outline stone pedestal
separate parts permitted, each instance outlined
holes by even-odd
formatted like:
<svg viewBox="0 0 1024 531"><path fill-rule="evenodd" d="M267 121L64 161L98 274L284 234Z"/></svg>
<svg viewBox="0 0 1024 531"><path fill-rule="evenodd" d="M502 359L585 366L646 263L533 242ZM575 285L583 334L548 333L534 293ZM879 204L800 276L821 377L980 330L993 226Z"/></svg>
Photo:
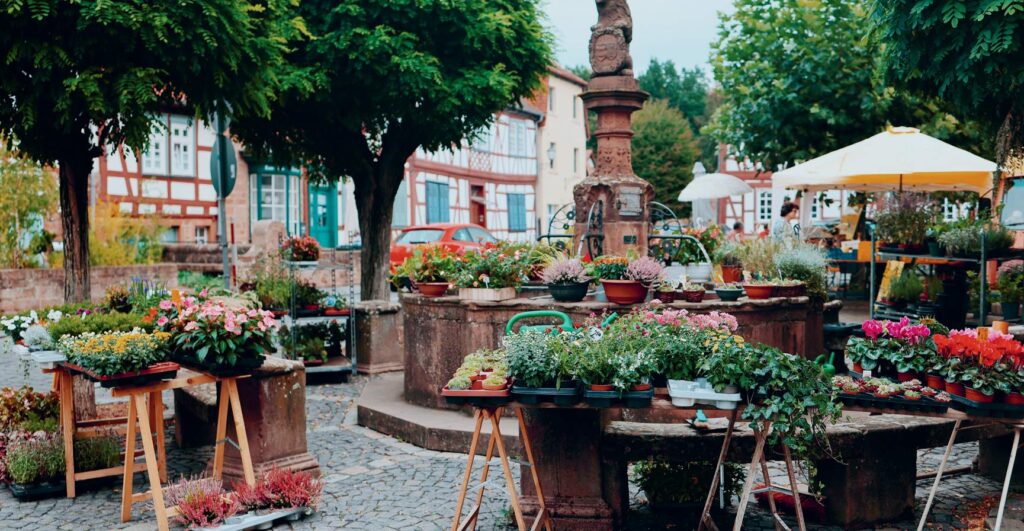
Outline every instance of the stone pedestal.
<svg viewBox="0 0 1024 531"><path fill-rule="evenodd" d="M850 456L842 455L842 462L830 459L817 462L819 478L824 486L825 507L827 521L851 529L858 529L880 523L903 520L913 517L916 482L916 466L917 450L916 445L907 443L898 432L888 433L873 433L863 439L858 454Z"/></svg>
<svg viewBox="0 0 1024 531"><path fill-rule="evenodd" d="M548 509L554 520L555 528L561 530L611 531L614 527L611 507L605 502L600 453L601 430L600 411L591 409L527 409L525 419ZM524 511L528 514L536 514L538 505L531 475L526 465L520 469Z"/></svg>
<svg viewBox="0 0 1024 531"><path fill-rule="evenodd" d="M404 343L403 322L400 305L387 301L373 300L357 302L353 310L353 320L355 328L355 350L358 372L366 374L375 374L386 372L404 370Z"/></svg>
<svg viewBox="0 0 1024 531"><path fill-rule="evenodd" d="M305 373L302 362L274 357L268 357L264 365L249 378L238 380L238 386L253 465L257 476L272 468L307 471L319 475L319 463L308 451L306 434ZM239 451L234 446L228 445L225 452L224 477L227 483L244 480ZM228 423L228 437L237 441L233 423Z"/></svg>
<svg viewBox="0 0 1024 531"><path fill-rule="evenodd" d="M1012 434L989 439L983 439L979 441L979 451L977 462L979 472L994 481L1004 482L1013 438ZM1024 456L1019 452L1012 472L1011 487L1016 491L1020 491L1024 486Z"/></svg>

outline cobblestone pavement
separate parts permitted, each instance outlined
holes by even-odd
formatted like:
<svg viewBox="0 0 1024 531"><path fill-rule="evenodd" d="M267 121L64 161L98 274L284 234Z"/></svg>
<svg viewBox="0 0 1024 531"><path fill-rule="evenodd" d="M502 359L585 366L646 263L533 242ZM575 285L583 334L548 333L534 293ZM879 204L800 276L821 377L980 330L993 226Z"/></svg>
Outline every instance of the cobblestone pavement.
<svg viewBox="0 0 1024 531"><path fill-rule="evenodd" d="M325 490L320 512L298 523L279 525L279 529L441 530L449 527L457 489L466 459L463 455L428 451L355 425L355 401L366 380L360 377L347 384L312 386L307 388L308 439L311 451L317 456L324 474ZM152 511L138 504L130 524L119 523L120 488L108 485L86 489L75 500L60 498L31 502L17 502L6 489L0 490L0 529L64 530L153 529ZM953 510L967 502L998 494L1001 485L976 475L959 475L944 480L930 519L941 528L952 529ZM643 494L633 485L629 529L686 529L675 520L665 518L648 510ZM14 357L0 349L0 386L29 384L42 388L48 387L50 379L34 370L23 371ZM200 472L212 455L212 448L182 451L169 444L170 477ZM506 529L506 504L497 493L503 492L503 476L492 473L489 487L494 495L484 507L479 529ZM773 529L766 511L752 505L743 528L747 530ZM969 443L956 446L952 466L969 465L977 453L977 445ZM942 453L937 449L920 453L921 470L935 467ZM918 482L918 506L922 508L931 480ZM892 522L892 529L916 529L916 522ZM147 488L143 475L136 478L137 491ZM772 476L783 473L776 463L772 463ZM830 530L839 528L811 525L812 530ZM98 401L109 400L109 396L98 391ZM1024 506L1019 497L1010 502L1016 507Z"/></svg>

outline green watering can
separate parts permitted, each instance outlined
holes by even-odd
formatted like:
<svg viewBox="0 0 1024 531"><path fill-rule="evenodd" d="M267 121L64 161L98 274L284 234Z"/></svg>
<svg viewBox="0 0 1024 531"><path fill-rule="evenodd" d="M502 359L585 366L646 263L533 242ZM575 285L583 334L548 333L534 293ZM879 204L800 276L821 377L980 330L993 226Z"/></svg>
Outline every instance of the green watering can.
<svg viewBox="0 0 1024 531"><path fill-rule="evenodd" d="M830 378L835 375L836 371L834 363L835 352L831 352L826 359L826 354L819 355L814 361L815 363L820 365L824 373Z"/></svg>
<svg viewBox="0 0 1024 531"><path fill-rule="evenodd" d="M523 325L519 329L520 332L534 331L540 332L544 332L548 329L557 327L563 331L568 332L575 331L571 318L566 314L562 312L553 310L539 310L535 311L530 311L517 314L510 319L505 330L506 335L513 333L514 326L519 320L534 318L550 318L562 320L560 324ZM618 313L611 313L600 325L605 326L611 323L618 317Z"/></svg>

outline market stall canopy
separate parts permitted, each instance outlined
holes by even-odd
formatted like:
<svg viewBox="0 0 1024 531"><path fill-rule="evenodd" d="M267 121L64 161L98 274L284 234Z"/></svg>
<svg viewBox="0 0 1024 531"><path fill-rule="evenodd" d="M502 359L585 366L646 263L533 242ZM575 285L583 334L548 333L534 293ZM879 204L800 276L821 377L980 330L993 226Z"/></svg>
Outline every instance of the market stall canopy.
<svg viewBox="0 0 1024 531"><path fill-rule="evenodd" d="M985 195L993 188L993 173L998 168L995 163L920 132L917 128L903 127L890 127L886 131L846 147L774 174L772 179L774 187L817 191L839 189L862 191L887 191L903 189L914 191L970 191Z"/></svg>
<svg viewBox="0 0 1024 531"><path fill-rule="evenodd" d="M722 173L711 173L696 176L680 193L677 200L681 202L685 201L689 202L710 199L716 199L749 193L754 190L744 181L734 176Z"/></svg>

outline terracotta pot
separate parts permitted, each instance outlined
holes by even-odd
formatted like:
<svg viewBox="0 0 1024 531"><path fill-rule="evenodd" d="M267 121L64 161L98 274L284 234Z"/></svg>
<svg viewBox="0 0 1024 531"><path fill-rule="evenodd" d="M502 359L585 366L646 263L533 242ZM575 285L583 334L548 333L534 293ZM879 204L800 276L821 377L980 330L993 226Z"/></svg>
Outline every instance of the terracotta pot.
<svg viewBox="0 0 1024 531"><path fill-rule="evenodd" d="M921 396L913 397L906 396L905 393L903 397L906 400L917 401L915 400L920 400Z"/></svg>
<svg viewBox="0 0 1024 531"><path fill-rule="evenodd" d="M950 394L956 396L965 397L965 390L963 384L953 382L945 381L945 391Z"/></svg>
<svg viewBox="0 0 1024 531"><path fill-rule="evenodd" d="M965 387L966 394L965 398L972 401L980 403L992 403L994 400L994 395L988 395L969 387Z"/></svg>
<svg viewBox="0 0 1024 531"><path fill-rule="evenodd" d="M857 362L855 362L852 369L853 371L858 373L863 374L863 368L861 363Z"/></svg>
<svg viewBox="0 0 1024 531"><path fill-rule="evenodd" d="M482 390L483 388L482 384L482 380L473 380L471 384L470 390Z"/></svg>
<svg viewBox="0 0 1024 531"><path fill-rule="evenodd" d="M424 296L430 298L434 298L444 296L448 289L449 285L447 282L428 282L426 283L417 283L416 286L419 292Z"/></svg>
<svg viewBox="0 0 1024 531"><path fill-rule="evenodd" d="M611 384L590 384L590 391L613 391L613 385Z"/></svg>
<svg viewBox="0 0 1024 531"><path fill-rule="evenodd" d="M726 283L738 283L742 281L742 266L721 265L723 281Z"/></svg>
<svg viewBox="0 0 1024 531"><path fill-rule="evenodd" d="M916 378L918 376L914 373L910 372L901 372L897 374L897 380L902 383L907 382Z"/></svg>
<svg viewBox="0 0 1024 531"><path fill-rule="evenodd" d="M746 284L743 286L749 299L756 300L762 300L771 298L774 292L775 286L769 285L752 285Z"/></svg>
<svg viewBox="0 0 1024 531"><path fill-rule="evenodd" d="M653 297L664 303L668 304L679 300L677 292L673 291L659 291L654 293Z"/></svg>
<svg viewBox="0 0 1024 531"><path fill-rule="evenodd" d="M945 380L940 376L929 374L926 377L926 385L934 389L939 390L945 389Z"/></svg>
<svg viewBox="0 0 1024 531"><path fill-rule="evenodd" d="M630 280L606 280L602 279L601 282L604 288L606 298L611 302L622 305L630 305L644 302L648 292L648 288L638 281Z"/></svg>
<svg viewBox="0 0 1024 531"><path fill-rule="evenodd" d="M321 308L320 307L319 305L314 304L312 305L305 305L303 306L303 310L308 311L317 311Z"/></svg>
<svg viewBox="0 0 1024 531"><path fill-rule="evenodd" d="M631 391L646 391L651 389L651 384L649 383L642 383L644 384L639 384L632 386Z"/></svg>
<svg viewBox="0 0 1024 531"><path fill-rule="evenodd" d="M1011 405L1024 405L1024 394L1017 392L1006 393L1005 403Z"/></svg>
<svg viewBox="0 0 1024 531"><path fill-rule="evenodd" d="M701 290L697 290L693 291L683 291L684 298L687 302L694 303L698 303L703 301L705 295L705 291Z"/></svg>
<svg viewBox="0 0 1024 531"><path fill-rule="evenodd" d="M481 387L485 390L492 391L497 391L504 390L507 386L507 384L495 385L489 385L481 383Z"/></svg>

